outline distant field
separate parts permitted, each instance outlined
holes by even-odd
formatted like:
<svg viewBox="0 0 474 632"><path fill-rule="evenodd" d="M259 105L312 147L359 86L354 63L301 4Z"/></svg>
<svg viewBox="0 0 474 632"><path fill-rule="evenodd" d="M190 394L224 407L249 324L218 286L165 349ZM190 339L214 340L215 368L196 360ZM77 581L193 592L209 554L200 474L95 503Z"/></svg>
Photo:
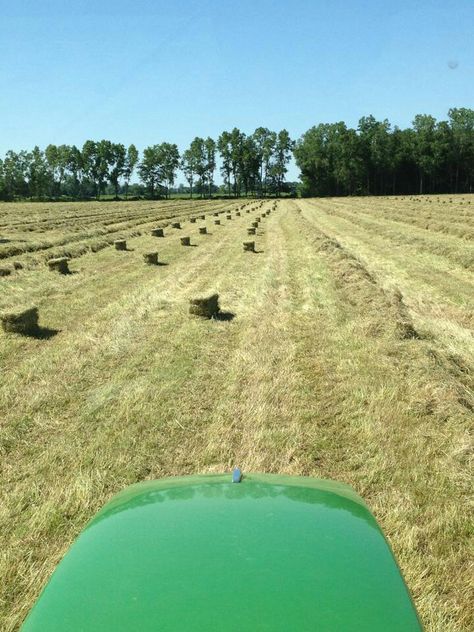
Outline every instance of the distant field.
<svg viewBox="0 0 474 632"><path fill-rule="evenodd" d="M250 219L273 207L274 201L185 201L0 205L0 267L13 271L0 279L0 311L38 305L41 325L57 335L42 339L0 334L0 628L15 631L72 540L107 499L128 484L145 479L189 473L228 471L236 463L245 471L279 472L338 479L352 485L367 501L391 543L427 630L445 632L474 629L474 596L472 588L472 431L474 415L474 195L406 198L353 198L282 200L256 231L257 254L242 252ZM223 310L235 318L205 321L188 316L188 299L218 290ZM47 270L47 259L69 255L72 275L62 276ZM142 254L157 249L163 266L144 266ZM118 253L111 244L117 238L127 238L128 251ZM164 226L165 238L149 236L155 226ZM181 247L179 237L188 234L194 247ZM182 221L182 229L170 228L171 218ZM214 225L213 212L220 212L221 226ZM190 224L190 217L203 215L205 219ZM209 235L197 232L205 224Z"/></svg>

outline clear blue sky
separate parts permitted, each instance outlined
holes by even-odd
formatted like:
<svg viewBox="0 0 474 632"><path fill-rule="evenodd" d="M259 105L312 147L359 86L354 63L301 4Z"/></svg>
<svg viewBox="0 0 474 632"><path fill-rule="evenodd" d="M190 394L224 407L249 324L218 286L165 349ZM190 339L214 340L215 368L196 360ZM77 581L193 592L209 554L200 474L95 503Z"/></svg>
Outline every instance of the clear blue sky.
<svg viewBox="0 0 474 632"><path fill-rule="evenodd" d="M164 141L176 142L182 150L196 135L217 137L221 131L237 126L248 134L261 125L277 130L285 127L295 139L314 124L342 120L354 127L361 116L369 114L407 127L416 113L429 113L444 119L450 107L474 107L474 0L352 0L151 0L74 0L0 0L0 156L8 149L44 147L49 143L82 145L87 138L137 144L137 148ZM289 179L297 178L297 167L291 166Z"/></svg>

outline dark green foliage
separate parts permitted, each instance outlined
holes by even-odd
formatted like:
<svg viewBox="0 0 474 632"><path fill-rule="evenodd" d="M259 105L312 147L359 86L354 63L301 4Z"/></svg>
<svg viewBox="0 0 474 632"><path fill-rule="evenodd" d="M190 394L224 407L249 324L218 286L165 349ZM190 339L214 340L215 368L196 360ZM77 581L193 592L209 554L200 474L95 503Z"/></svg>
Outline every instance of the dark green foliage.
<svg viewBox="0 0 474 632"><path fill-rule="evenodd" d="M474 110L462 108L449 110L449 120L437 122L431 115L415 115L412 128L402 130L397 127L392 128L387 120L377 121L373 116L361 117L357 131L346 127L345 123L321 124L310 129L299 140L294 151L295 159L301 171L302 195L346 195L367 194L374 195L461 192L471 192L474 182Z"/></svg>

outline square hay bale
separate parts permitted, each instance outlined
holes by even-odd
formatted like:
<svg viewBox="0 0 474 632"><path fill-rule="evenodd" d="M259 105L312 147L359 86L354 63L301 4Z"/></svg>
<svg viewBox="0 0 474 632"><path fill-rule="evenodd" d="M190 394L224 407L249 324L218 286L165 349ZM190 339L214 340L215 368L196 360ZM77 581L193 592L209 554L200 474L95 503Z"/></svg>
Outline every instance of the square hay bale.
<svg viewBox="0 0 474 632"><path fill-rule="evenodd" d="M119 251L126 251L127 249L127 245L126 240L115 240L114 243L115 249Z"/></svg>
<svg viewBox="0 0 474 632"><path fill-rule="evenodd" d="M180 240L182 246L190 246L190 237L186 236L187 237L181 237Z"/></svg>
<svg viewBox="0 0 474 632"><path fill-rule="evenodd" d="M198 316L209 319L214 317L218 314L220 310L218 300L220 296L216 293L209 296L200 298L192 299L190 301L189 313Z"/></svg>
<svg viewBox="0 0 474 632"><path fill-rule="evenodd" d="M246 241L248 242L243 242L243 249L244 251L255 252L255 241Z"/></svg>
<svg viewBox="0 0 474 632"><path fill-rule="evenodd" d="M214 219L214 224L216 225L220 225L221 223L222 222L218 219L216 219L215 221Z"/></svg>
<svg viewBox="0 0 474 632"><path fill-rule="evenodd" d="M62 275L71 274L68 265L69 259L65 257L60 258L56 258L48 260L47 264L50 270L51 271L55 271Z"/></svg>
<svg viewBox="0 0 474 632"><path fill-rule="evenodd" d="M199 234L207 234L207 227L203 226L205 227L199 227Z"/></svg>
<svg viewBox="0 0 474 632"><path fill-rule="evenodd" d="M214 212L213 215L214 217L218 217L219 213L218 212Z"/></svg>
<svg viewBox="0 0 474 632"><path fill-rule="evenodd" d="M252 227L251 228L247 228L247 234L250 235L255 235L256 233L256 228Z"/></svg>
<svg viewBox="0 0 474 632"><path fill-rule="evenodd" d="M144 259L145 264L150 265L158 265L158 252L151 252L147 253L144 253L143 257Z"/></svg>
<svg viewBox="0 0 474 632"><path fill-rule="evenodd" d="M236 216L241 216L241 215L240 211L236 211Z"/></svg>
<svg viewBox="0 0 474 632"><path fill-rule="evenodd" d="M10 268L4 267L0 267L0 277L3 277L10 276L12 271Z"/></svg>
<svg viewBox="0 0 474 632"><path fill-rule="evenodd" d="M21 262L15 261L13 264L15 270L21 270L25 267L24 266Z"/></svg>
<svg viewBox="0 0 474 632"><path fill-rule="evenodd" d="M232 218L232 215L228 214L227 216L226 214L226 219L229 220L233 219Z"/></svg>
<svg viewBox="0 0 474 632"><path fill-rule="evenodd" d="M197 218L195 217L191 217L190 219L190 223L196 223Z"/></svg>
<svg viewBox="0 0 474 632"><path fill-rule="evenodd" d="M204 214L200 216L200 219L203 220L206 218L206 215Z"/></svg>
<svg viewBox="0 0 474 632"><path fill-rule="evenodd" d="M258 227L259 223L260 222L255 221L251 223L251 226L256 229Z"/></svg>
<svg viewBox="0 0 474 632"><path fill-rule="evenodd" d="M0 316L0 320L4 331L8 333L17 333L23 335L33 335L37 333L39 328L38 321L39 316L37 307L33 307L18 312L2 313Z"/></svg>
<svg viewBox="0 0 474 632"><path fill-rule="evenodd" d="M156 229L152 229L151 234L152 236L157 237L164 237L164 232L163 228L154 228Z"/></svg>
<svg viewBox="0 0 474 632"><path fill-rule="evenodd" d="M174 222L171 224L172 228L179 229L181 229L181 223L179 222Z"/></svg>

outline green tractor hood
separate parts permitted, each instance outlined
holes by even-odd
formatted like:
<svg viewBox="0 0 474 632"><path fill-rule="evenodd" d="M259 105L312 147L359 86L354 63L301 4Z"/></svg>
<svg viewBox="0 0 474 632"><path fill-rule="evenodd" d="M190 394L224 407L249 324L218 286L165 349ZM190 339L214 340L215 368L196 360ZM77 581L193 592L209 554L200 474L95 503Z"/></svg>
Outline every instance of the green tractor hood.
<svg viewBox="0 0 474 632"><path fill-rule="evenodd" d="M119 493L94 517L62 560L23 625L22 632L256 632L354 631L361 632L408 632L421 630L417 615L392 553L378 525L361 498L346 485L318 479L272 475L246 475L240 482L240 476L211 475L164 479L136 484Z"/></svg>

